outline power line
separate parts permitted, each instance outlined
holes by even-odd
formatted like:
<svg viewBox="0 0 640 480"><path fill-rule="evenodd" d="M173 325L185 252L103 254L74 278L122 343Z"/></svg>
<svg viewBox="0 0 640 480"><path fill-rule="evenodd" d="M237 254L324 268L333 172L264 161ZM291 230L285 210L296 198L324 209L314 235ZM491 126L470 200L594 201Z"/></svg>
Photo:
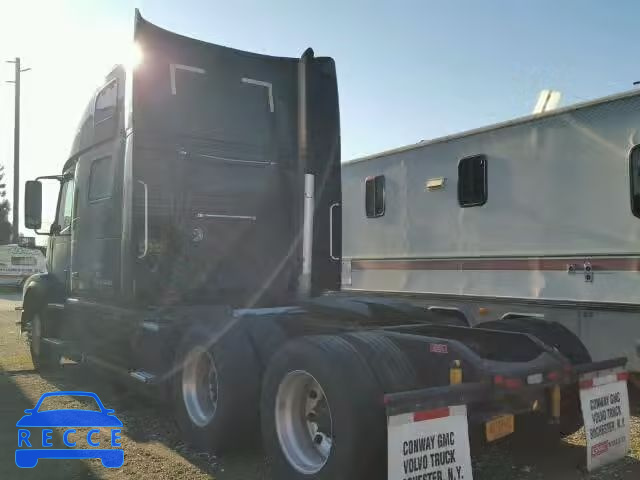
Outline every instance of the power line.
<svg viewBox="0 0 640 480"><path fill-rule="evenodd" d="M20 146L20 95L21 73L31 70L28 68L21 68L21 61L20 56L6 62L15 64L15 79L6 83L13 83L15 87L15 97L14 136L14 141L13 198L12 240L14 243L18 243L19 237L19 226L20 222L19 215L19 193L20 189L19 170Z"/></svg>

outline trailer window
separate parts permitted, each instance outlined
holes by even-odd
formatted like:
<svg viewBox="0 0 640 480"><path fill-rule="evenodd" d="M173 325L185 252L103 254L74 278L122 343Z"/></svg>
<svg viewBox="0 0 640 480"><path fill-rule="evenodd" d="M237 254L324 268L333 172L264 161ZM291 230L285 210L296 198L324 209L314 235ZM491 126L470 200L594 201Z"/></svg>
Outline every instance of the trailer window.
<svg viewBox="0 0 640 480"><path fill-rule="evenodd" d="M631 151L630 156L630 180L631 208L633 215L640 218L640 145L636 145Z"/></svg>
<svg viewBox="0 0 640 480"><path fill-rule="evenodd" d="M12 266L31 266L36 265L37 262L35 257L28 257L12 256L11 258L11 262Z"/></svg>
<svg viewBox="0 0 640 480"><path fill-rule="evenodd" d="M487 160L485 155L477 155L471 157L463 158L458 165L458 200L461 207L467 207L480 206L485 204L487 200Z"/></svg>
<svg viewBox="0 0 640 480"><path fill-rule="evenodd" d="M111 157L103 157L93 161L90 171L89 188L88 193L90 202L104 199L111 197L111 193L113 181L113 176L111 170Z"/></svg>
<svg viewBox="0 0 640 480"><path fill-rule="evenodd" d="M366 216L369 218L373 218L383 216L385 212L385 177L382 175L378 176L365 178L365 204Z"/></svg>

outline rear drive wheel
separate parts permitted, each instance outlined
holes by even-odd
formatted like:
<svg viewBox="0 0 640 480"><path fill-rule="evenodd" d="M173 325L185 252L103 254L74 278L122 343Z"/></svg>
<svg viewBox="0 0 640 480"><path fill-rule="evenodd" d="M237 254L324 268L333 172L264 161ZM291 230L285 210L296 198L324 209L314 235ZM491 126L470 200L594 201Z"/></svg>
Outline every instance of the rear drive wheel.
<svg viewBox="0 0 640 480"><path fill-rule="evenodd" d="M219 326L203 325L196 325L189 330L183 339L176 355L174 383L173 387L176 419L184 439L196 449L208 451L221 451L248 439L258 425L257 404L259 400L259 368L249 342L241 329L232 327L222 334Z"/></svg>
<svg viewBox="0 0 640 480"><path fill-rule="evenodd" d="M329 479L334 480L384 477L385 414L378 385L360 353L345 339L335 336L313 336L299 338L288 343L273 358L265 373L261 402L263 444L272 461L273 477L280 479Z"/></svg>
<svg viewBox="0 0 640 480"><path fill-rule="evenodd" d="M54 347L43 340L46 330L45 316L43 311L37 311L30 316L30 326L28 330L29 336L30 351L33 365L35 369L41 372L49 372L60 367L60 362L61 356L56 352Z"/></svg>
<svg viewBox="0 0 640 480"><path fill-rule="evenodd" d="M275 418L277 430L282 451L289 462L296 470L306 474L314 474L321 470L328 460L331 450L333 439L333 422L330 405L322 387L310 373L302 370L297 370L288 373L282 381L277 393Z"/></svg>

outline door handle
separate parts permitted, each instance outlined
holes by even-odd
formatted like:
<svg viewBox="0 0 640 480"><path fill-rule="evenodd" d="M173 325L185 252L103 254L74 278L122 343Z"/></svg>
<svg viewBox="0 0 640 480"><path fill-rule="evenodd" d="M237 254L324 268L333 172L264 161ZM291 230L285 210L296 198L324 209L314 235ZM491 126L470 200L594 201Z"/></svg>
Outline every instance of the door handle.
<svg viewBox="0 0 640 480"><path fill-rule="evenodd" d="M138 179L138 183L142 184L144 191L144 247L143 252L136 258L140 259L144 258L147 254L148 250L148 187L146 183Z"/></svg>
<svg viewBox="0 0 640 480"><path fill-rule="evenodd" d="M339 261L340 259L334 255L333 234L333 213L335 208L340 206L340 202L336 202L330 205L329 212L329 217L330 215L329 222L329 255L332 260Z"/></svg>

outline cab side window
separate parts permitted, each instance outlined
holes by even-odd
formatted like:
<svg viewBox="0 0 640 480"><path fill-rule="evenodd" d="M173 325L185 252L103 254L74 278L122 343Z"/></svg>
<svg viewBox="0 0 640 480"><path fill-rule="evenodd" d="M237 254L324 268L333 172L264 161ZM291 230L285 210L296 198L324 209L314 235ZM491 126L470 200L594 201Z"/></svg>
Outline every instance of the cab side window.
<svg viewBox="0 0 640 480"><path fill-rule="evenodd" d="M70 233L70 228L72 224L74 208L74 203L75 183L73 179L68 180L62 185L56 220L57 225L60 227L60 233Z"/></svg>
<svg viewBox="0 0 640 480"><path fill-rule="evenodd" d="M91 165L89 179L89 186L88 193L90 202L93 202L110 198L112 193L113 177L111 170L111 156L95 159Z"/></svg>

